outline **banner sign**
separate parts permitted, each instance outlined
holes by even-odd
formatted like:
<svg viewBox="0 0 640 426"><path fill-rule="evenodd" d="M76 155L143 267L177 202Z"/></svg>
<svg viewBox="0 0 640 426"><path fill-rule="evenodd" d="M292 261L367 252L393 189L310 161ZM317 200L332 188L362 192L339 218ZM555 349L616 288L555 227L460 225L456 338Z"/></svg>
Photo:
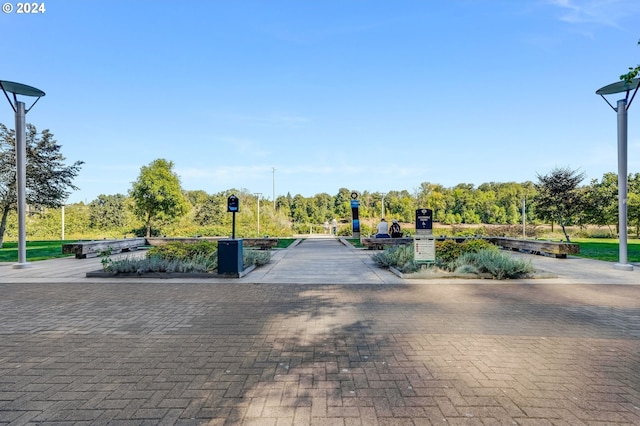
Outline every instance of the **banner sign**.
<svg viewBox="0 0 640 426"><path fill-rule="evenodd" d="M415 213L415 222L416 236L427 235L432 235L433 220L432 219L432 209L417 209Z"/></svg>
<svg viewBox="0 0 640 426"><path fill-rule="evenodd" d="M358 193L352 191L351 198L352 224L352 230L354 238L360 238L360 232L359 209L359 200L357 200Z"/></svg>

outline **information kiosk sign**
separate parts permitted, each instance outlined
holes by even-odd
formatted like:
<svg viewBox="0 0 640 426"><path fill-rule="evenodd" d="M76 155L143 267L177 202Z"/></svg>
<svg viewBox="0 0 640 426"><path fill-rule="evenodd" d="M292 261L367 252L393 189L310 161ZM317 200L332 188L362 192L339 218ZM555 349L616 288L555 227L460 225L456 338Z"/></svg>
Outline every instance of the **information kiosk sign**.
<svg viewBox="0 0 640 426"><path fill-rule="evenodd" d="M433 237L432 228L433 223L432 218L432 209L417 209L415 215L415 223L414 252L414 260L417 262L423 262L428 263L435 262L435 238Z"/></svg>
<svg viewBox="0 0 640 426"><path fill-rule="evenodd" d="M354 191L351 194L351 200L350 204L352 213L352 232L353 238L360 238L360 234L361 230L360 231L359 210L359 206L358 193Z"/></svg>

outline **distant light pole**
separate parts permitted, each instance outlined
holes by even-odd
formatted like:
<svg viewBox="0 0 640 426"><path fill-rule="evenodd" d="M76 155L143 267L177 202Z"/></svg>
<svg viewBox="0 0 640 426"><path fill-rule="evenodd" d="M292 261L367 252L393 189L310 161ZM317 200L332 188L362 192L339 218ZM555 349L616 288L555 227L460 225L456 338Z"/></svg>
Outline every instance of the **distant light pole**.
<svg viewBox="0 0 640 426"><path fill-rule="evenodd" d="M45 96L45 92L33 87L18 83L0 80L0 87L5 95L15 113L16 173L17 195L18 229L18 263L12 266L17 269L29 267L29 263L26 260L26 135L26 129L25 116L42 96ZM18 100L17 95L35 97L37 98L28 109L25 109L25 103ZM10 92L13 96L13 103L9 95Z"/></svg>
<svg viewBox="0 0 640 426"><path fill-rule="evenodd" d="M257 198L257 236L259 239L260 235L260 196L263 194L261 193L254 193L254 194Z"/></svg>
<svg viewBox="0 0 640 426"><path fill-rule="evenodd" d="M387 195L386 193L382 193L381 206L381 218L384 218L384 200L386 195Z"/></svg>
<svg viewBox="0 0 640 426"><path fill-rule="evenodd" d="M617 114L618 150L618 186L619 236L619 262L613 266L616 269L628 271L633 271L633 265L627 263L627 203L628 191L627 186L628 182L627 169L627 112L638 90L640 79L636 78L629 82L621 81L607 85L597 90L596 94L600 95ZM610 95L625 92L625 97L617 101L617 106L615 107L606 99L604 95ZM633 89L633 94L629 101L629 94Z"/></svg>
<svg viewBox="0 0 640 426"><path fill-rule="evenodd" d="M275 213L276 206L275 189L275 172L276 170L273 166L272 168L272 191L273 203L274 215Z"/></svg>
<svg viewBox="0 0 640 426"><path fill-rule="evenodd" d="M526 197L523 197L522 202L522 227L523 239L526 239Z"/></svg>

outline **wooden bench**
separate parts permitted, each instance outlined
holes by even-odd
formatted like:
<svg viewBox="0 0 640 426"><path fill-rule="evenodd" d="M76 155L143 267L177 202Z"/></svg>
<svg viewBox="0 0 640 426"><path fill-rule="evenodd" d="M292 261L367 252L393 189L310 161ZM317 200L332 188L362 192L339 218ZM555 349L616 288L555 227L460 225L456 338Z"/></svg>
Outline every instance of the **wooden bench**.
<svg viewBox="0 0 640 426"><path fill-rule="evenodd" d="M225 239L227 237L150 237L146 238L147 244L151 246L163 246L169 243L175 242L186 243L194 243L204 241L216 242L221 239Z"/></svg>
<svg viewBox="0 0 640 426"><path fill-rule="evenodd" d="M243 246L246 247L259 248L257 249L264 250L271 249L277 247L278 243L278 238L243 238Z"/></svg>
<svg viewBox="0 0 640 426"><path fill-rule="evenodd" d="M194 243L201 241L209 241L216 242L222 239L228 239L228 237L152 237L147 239L148 245L157 246L165 245L171 242ZM248 247L257 248L263 250L274 248L278 245L278 238L243 238L243 247Z"/></svg>
<svg viewBox="0 0 640 426"><path fill-rule="evenodd" d="M129 239L106 240L84 241L80 241L73 243L67 243L62 245L62 254L74 254L76 259L83 259L89 257L95 257L104 252L111 250L111 254L119 253L125 251L135 250L140 247L146 245L146 241L145 238L133 238Z"/></svg>
<svg viewBox="0 0 640 426"><path fill-rule="evenodd" d="M373 237L369 238L360 238L360 244L365 247L366 247L370 250L376 249L381 250L387 247L391 247L395 246L412 244L414 240L412 237L392 238L378 238Z"/></svg>
<svg viewBox="0 0 640 426"><path fill-rule="evenodd" d="M557 258L565 258L569 255L579 253L579 245L574 243L558 242L539 240L530 240L502 237L487 237L486 239L490 242L502 248L520 251L527 251L536 254L542 253L551 255Z"/></svg>

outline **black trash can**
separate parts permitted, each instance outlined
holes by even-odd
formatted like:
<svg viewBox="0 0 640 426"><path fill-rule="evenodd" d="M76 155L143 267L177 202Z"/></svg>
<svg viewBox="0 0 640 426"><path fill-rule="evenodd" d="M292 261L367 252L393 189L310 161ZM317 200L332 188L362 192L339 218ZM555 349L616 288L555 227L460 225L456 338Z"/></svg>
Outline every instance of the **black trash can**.
<svg viewBox="0 0 640 426"><path fill-rule="evenodd" d="M243 271L243 248L242 239L227 239L218 241L218 274L232 274L237 275Z"/></svg>

